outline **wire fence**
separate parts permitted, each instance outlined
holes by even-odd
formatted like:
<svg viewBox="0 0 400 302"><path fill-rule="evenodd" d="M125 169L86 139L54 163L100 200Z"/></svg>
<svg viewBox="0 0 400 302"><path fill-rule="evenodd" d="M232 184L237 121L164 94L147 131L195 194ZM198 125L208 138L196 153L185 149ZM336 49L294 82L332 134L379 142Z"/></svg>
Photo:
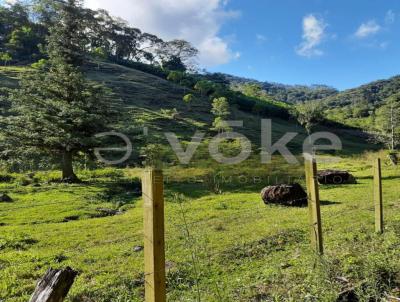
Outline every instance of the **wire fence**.
<svg viewBox="0 0 400 302"><path fill-rule="evenodd" d="M151 246L155 245L154 233L150 237L146 230L134 233L131 225L118 225L118 234L113 233L117 228L80 229L74 230L62 226L58 229L46 230L39 225L32 228L36 238L69 238L80 237L67 248L54 249L44 256L33 252L25 255L22 251L18 260L1 257L0 271L16 271L37 265L42 268L57 264L59 260L75 267L81 266L82 257L88 258L97 250L109 247L113 254L101 255L96 257L110 260L111 266L91 268L90 274L107 274L116 275L127 274L138 287L154 288L154 283L148 284L154 275L165 274L169 301L187 301L188 297L179 294L180 290L189 290L192 301L226 301L235 296L243 296L256 295L260 290L256 282L248 282L250 278L236 281L229 280L229 273L236 277L238 271L250 263L260 264L267 259L269 254L294 252L300 247L309 246L309 235L311 226L308 207L290 209L292 217L287 217L283 214L289 209L276 206L265 206L259 199L248 201L249 206L244 207L246 196L227 205L215 203L216 209L205 213L196 213L201 207L192 200L184 196L178 195L172 197L173 210L165 212L165 245L166 261L165 268L145 272L141 266L143 262L143 245L146 240ZM339 193L330 198L329 186L322 186L321 195L321 209L322 231L328 250L334 243L363 232L374 232L375 210L372 186L369 182L352 188L357 191L358 199ZM392 208L398 207L399 195L395 192L391 192L388 197L384 195L384 208L385 216L390 217ZM0 217L10 212L30 208L24 205L0 211ZM34 207L57 206L59 202L36 203ZM93 239L88 236L95 231L100 235ZM234 264L233 268L224 267L227 263ZM154 196L144 196L152 200ZM222 193L221 200L225 199Z"/></svg>

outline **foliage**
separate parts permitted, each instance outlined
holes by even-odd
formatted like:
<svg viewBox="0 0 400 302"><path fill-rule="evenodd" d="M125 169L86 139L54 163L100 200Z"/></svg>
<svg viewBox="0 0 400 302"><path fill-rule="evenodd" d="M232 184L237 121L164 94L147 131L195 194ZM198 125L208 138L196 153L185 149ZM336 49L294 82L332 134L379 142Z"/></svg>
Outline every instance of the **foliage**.
<svg viewBox="0 0 400 302"><path fill-rule="evenodd" d="M177 109L175 108L171 109L161 109L161 114L165 116L169 119L177 119L179 117L179 113Z"/></svg>
<svg viewBox="0 0 400 302"><path fill-rule="evenodd" d="M174 56L167 61L163 61L162 64L162 68L165 70L170 70L183 73L184 72L187 70L186 67L180 58Z"/></svg>
<svg viewBox="0 0 400 302"><path fill-rule="evenodd" d="M182 71L171 71L168 75L167 80L177 83L179 83L183 80L185 75L184 74Z"/></svg>
<svg viewBox="0 0 400 302"><path fill-rule="evenodd" d="M366 131L373 132L377 131L374 119L374 117L378 108L385 104L388 98L397 94L400 89L400 76L395 76L395 77L385 80L376 81L359 87L341 92L339 94L328 97L322 101L326 107L325 113L328 118L347 125L360 128Z"/></svg>
<svg viewBox="0 0 400 302"><path fill-rule="evenodd" d="M12 60L12 56L8 53L0 53L0 60L4 62L4 66L7 66L7 63L11 61Z"/></svg>
<svg viewBox="0 0 400 302"><path fill-rule="evenodd" d="M213 100L211 112L215 117L214 121L212 125L213 126L212 130L216 131L219 133L230 131L231 131L231 128L225 120L231 113L230 110L228 100L224 97L219 97L221 98L216 98Z"/></svg>
<svg viewBox="0 0 400 302"><path fill-rule="evenodd" d="M35 69L45 69L47 65L47 60L45 59L40 59L40 60L36 62L31 64L31 67Z"/></svg>
<svg viewBox="0 0 400 302"><path fill-rule="evenodd" d="M187 104L188 110L191 110L191 105L194 100L194 95L190 93L191 94L187 94L183 97L183 101Z"/></svg>
<svg viewBox="0 0 400 302"><path fill-rule="evenodd" d="M212 126L212 130L213 130L219 133L228 132L232 130L232 129L226 121L221 117L216 117L213 122Z"/></svg>
<svg viewBox="0 0 400 302"><path fill-rule="evenodd" d="M194 99L194 95L192 94L188 94L183 97L183 101L188 104L190 104Z"/></svg>
<svg viewBox="0 0 400 302"><path fill-rule="evenodd" d="M80 20L81 29L73 32L74 36L79 37L85 49L85 53L101 59L106 58L111 58L116 61L125 61L146 63L171 70L185 71L186 69L195 70L196 66L195 58L199 51L187 41L181 40L164 41L155 35L143 32L139 29L131 27L122 19L112 17L106 10L99 10L95 11L78 6L72 14ZM7 6L0 6L0 52L9 52L16 61L35 61L44 55L40 52L46 45L46 38L51 28L64 17L60 14L62 7L69 0L63 1L35 0L30 4L22 4L18 2Z"/></svg>
<svg viewBox="0 0 400 302"><path fill-rule="evenodd" d="M375 123L375 127L377 131L376 136L377 140L385 144L392 151L396 149L400 142L400 94L395 94L386 100L386 101L376 112Z"/></svg>
<svg viewBox="0 0 400 302"><path fill-rule="evenodd" d="M212 82L207 80L200 80L195 84L194 89L200 92L202 96L205 96L211 93L212 92L214 87Z"/></svg>
<svg viewBox="0 0 400 302"><path fill-rule="evenodd" d="M217 117L224 118L228 117L230 114L229 104L227 99L224 97L220 97L222 98L217 98L213 100L211 112Z"/></svg>
<svg viewBox="0 0 400 302"><path fill-rule="evenodd" d="M281 102L296 104L295 103L310 101L313 100L318 100L337 95L338 91L334 88L323 85L301 86L303 85L287 85L275 83L267 82L261 82L244 78L234 76L230 75L224 75L226 80L232 85L235 89L242 90L243 86L248 86L244 88L260 87L269 97Z"/></svg>
<svg viewBox="0 0 400 302"><path fill-rule="evenodd" d="M309 102L305 103L296 105L293 111L293 114L297 119L300 124L305 127L306 131L310 134L313 128L314 127L320 123L323 119L323 109L320 103L318 102Z"/></svg>
<svg viewBox="0 0 400 302"><path fill-rule="evenodd" d="M78 10L74 0L69 0L61 14L64 21L59 23L51 30L48 46L48 70L37 70L24 76L20 84L20 88L12 93L10 113L3 121L7 125L3 133L8 152L9 148L28 148L37 149L51 156L62 156L63 178L68 179L75 179L72 164L73 158L79 151L88 152L96 146L98 142L94 135L107 130L116 112L111 106L107 98L109 92L101 85L88 82L78 68L83 62L82 41L72 33L79 32L80 28L80 21L74 13Z"/></svg>

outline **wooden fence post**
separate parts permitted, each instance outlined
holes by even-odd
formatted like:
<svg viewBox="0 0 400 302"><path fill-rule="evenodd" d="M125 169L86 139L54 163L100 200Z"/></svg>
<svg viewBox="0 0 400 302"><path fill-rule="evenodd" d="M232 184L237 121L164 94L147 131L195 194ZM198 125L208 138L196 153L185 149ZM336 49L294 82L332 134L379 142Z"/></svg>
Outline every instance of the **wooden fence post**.
<svg viewBox="0 0 400 302"><path fill-rule="evenodd" d="M317 177L317 166L315 158L314 158L309 155L305 155L305 169L307 189L308 205L309 211L311 239L312 246L316 253L322 255L324 251L323 248L323 244L322 227L320 207L319 192Z"/></svg>
<svg viewBox="0 0 400 302"><path fill-rule="evenodd" d="M375 216L375 229L377 233L383 233L384 224L383 219L383 207L382 186L381 164L381 159L377 158L374 162L374 180L373 184L374 192Z"/></svg>
<svg viewBox="0 0 400 302"><path fill-rule="evenodd" d="M145 169L142 181L142 186L144 205L144 233L145 281L145 302L166 302L166 287L165 264L165 249L164 226L164 207L163 184L163 176L162 171L154 169Z"/></svg>

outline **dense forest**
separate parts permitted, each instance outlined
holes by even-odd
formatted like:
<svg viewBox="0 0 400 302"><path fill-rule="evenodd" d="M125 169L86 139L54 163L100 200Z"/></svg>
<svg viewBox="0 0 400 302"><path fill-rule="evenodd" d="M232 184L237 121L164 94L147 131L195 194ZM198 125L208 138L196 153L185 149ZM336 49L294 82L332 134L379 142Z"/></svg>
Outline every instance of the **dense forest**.
<svg viewBox="0 0 400 302"><path fill-rule="evenodd" d="M125 60L135 62L141 62L178 70L184 70L195 66L192 61L197 54L197 50L189 43L183 40L164 41L155 35L143 32L139 29L131 27L122 19L113 17L105 10L94 11L80 6L74 13L75 18L82 24L81 33L77 33L82 39L79 46L89 55L119 61ZM59 21L60 16L59 12L63 1L41 0L34 0L25 5L18 2L12 5L0 7L0 51L4 64L35 62L46 57L44 49L50 28Z"/></svg>

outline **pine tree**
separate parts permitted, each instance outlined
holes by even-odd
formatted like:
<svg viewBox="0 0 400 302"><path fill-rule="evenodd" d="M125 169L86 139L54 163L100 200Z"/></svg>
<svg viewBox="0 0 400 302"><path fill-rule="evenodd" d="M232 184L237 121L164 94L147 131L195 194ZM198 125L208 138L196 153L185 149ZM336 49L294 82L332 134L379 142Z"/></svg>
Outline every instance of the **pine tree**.
<svg viewBox="0 0 400 302"><path fill-rule="evenodd" d="M109 130L108 125L113 121L116 111L109 99L110 94L108 90L101 85L87 81L80 69L84 59L84 51L82 42L79 37L82 32L79 17L74 13L78 11L79 3L74 0L67 0L62 7L61 18L52 30L48 42L48 63L46 67L29 73L22 80L19 88L10 96L11 104L10 115L4 119L5 128L4 135L8 144L14 148L33 148L51 155L56 155L60 157L62 169L63 179L73 182L78 180L73 169L73 158L79 152L89 153L96 145L95 134Z"/></svg>

